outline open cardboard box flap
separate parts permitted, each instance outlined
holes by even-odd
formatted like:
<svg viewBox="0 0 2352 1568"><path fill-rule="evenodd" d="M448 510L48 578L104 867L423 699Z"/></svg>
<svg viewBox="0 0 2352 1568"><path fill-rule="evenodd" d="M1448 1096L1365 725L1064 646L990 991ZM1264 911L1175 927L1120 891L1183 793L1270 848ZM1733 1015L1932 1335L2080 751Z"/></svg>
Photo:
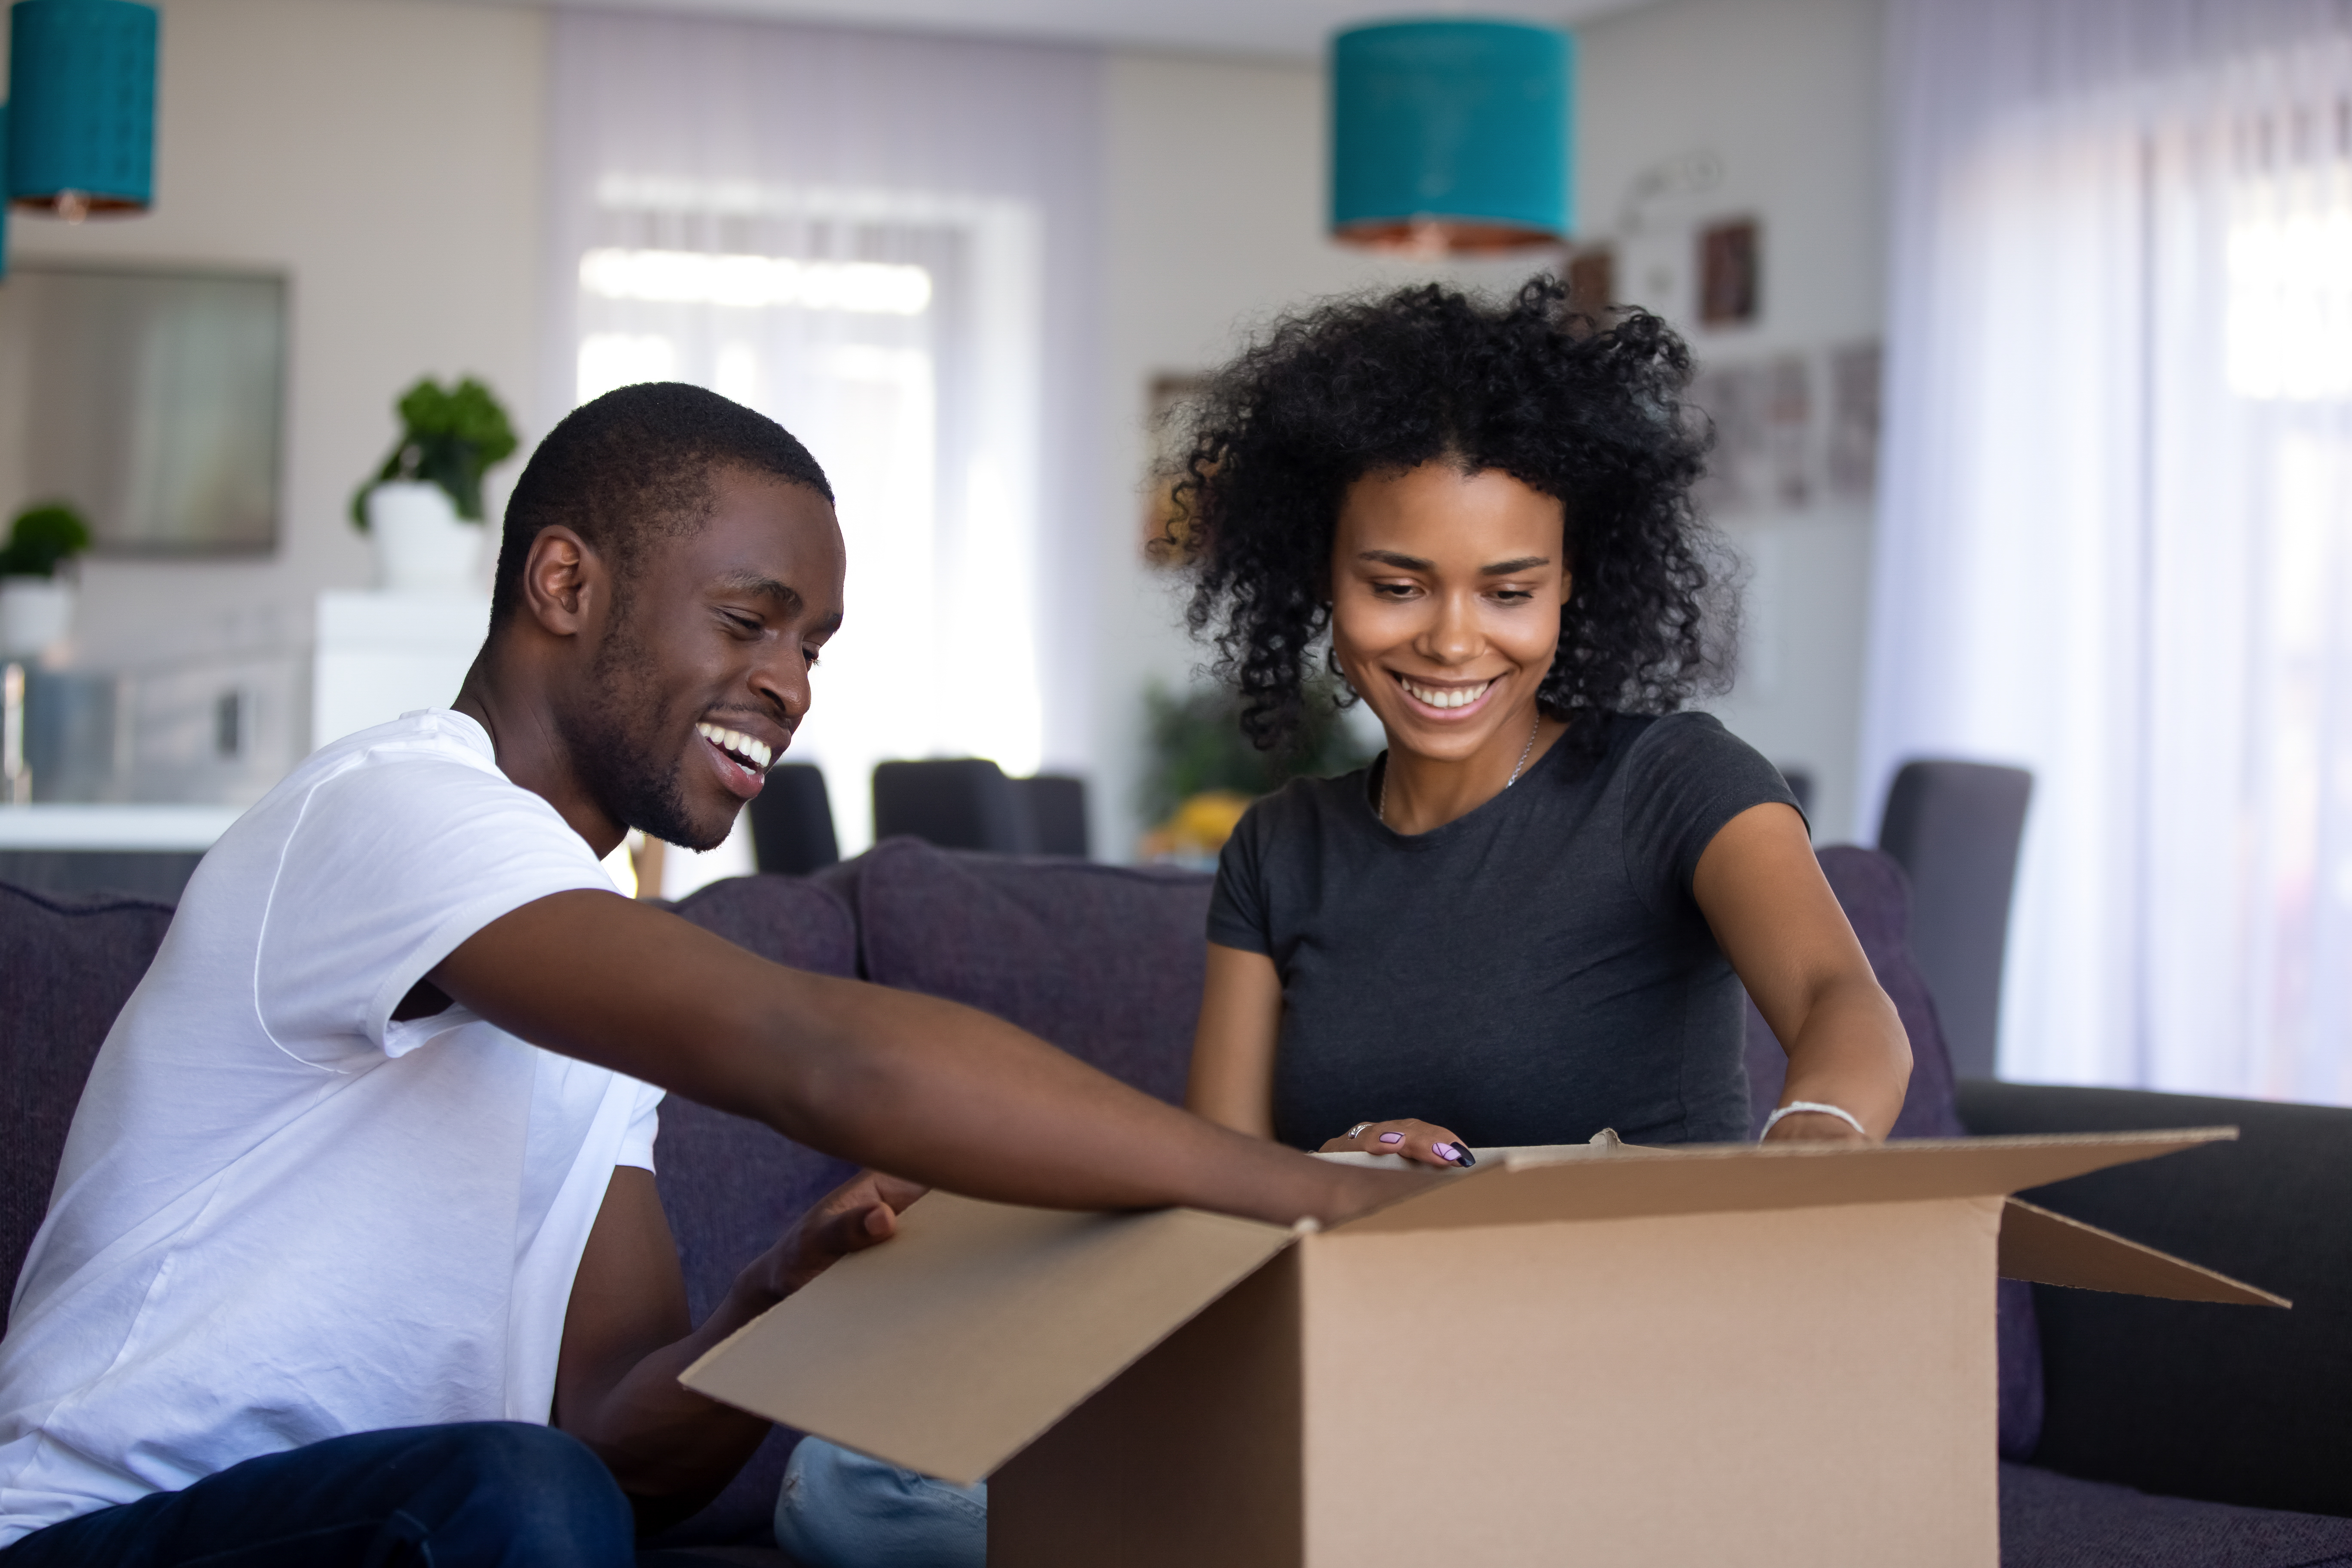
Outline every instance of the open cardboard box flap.
<svg viewBox="0 0 2352 1568"><path fill-rule="evenodd" d="M961 1482L983 1478L1307 1231L1184 1210L1113 1215L1026 1209L933 1193L908 1211L892 1243L845 1259L696 1362L680 1379L696 1392L914 1469ZM1990 1196L2237 1136L2231 1127L2133 1133L1918 1141L1869 1146L1788 1144L1645 1149L1582 1146L1494 1152L1475 1170L1435 1182L1429 1190L1331 1228L1330 1236ZM2000 1271L2040 1282L2206 1301L2285 1303L2222 1276L2012 1199L2003 1215Z"/></svg>

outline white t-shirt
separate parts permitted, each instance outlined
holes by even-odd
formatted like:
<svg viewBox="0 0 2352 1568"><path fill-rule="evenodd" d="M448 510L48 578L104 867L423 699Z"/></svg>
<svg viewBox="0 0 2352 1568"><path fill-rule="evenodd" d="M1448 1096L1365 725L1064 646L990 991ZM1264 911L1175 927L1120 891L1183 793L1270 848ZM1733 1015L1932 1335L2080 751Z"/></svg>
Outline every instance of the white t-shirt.
<svg viewBox="0 0 2352 1568"><path fill-rule="evenodd" d="M560 890L614 889L587 845L548 803L502 776L482 727L453 710L425 710L322 748L232 826L198 867L155 960L106 1038L75 1115L49 1207L18 1283L0 1357L0 1547L59 1520L187 1485L244 1459L359 1431L470 1419L548 1420L564 1314L578 1262L616 1163L650 1167L659 1092L621 1075L536 1048L459 1008L398 1024L389 1016L413 986L467 938L507 911Z"/></svg>

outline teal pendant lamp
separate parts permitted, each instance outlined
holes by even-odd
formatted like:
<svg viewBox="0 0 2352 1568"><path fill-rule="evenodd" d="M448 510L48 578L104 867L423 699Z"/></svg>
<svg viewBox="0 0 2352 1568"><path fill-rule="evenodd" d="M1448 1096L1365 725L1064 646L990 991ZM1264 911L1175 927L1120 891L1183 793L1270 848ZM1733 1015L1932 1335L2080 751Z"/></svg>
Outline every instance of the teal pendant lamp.
<svg viewBox="0 0 2352 1568"><path fill-rule="evenodd" d="M1570 152L1574 55L1573 36L1559 28L1510 21L1447 18L1369 25L1339 33L1332 47L1332 234L1343 242L1431 254L1485 252L1565 242L1573 213Z"/></svg>
<svg viewBox="0 0 2352 1568"><path fill-rule="evenodd" d="M16 0L11 9L9 81L11 122L5 174L13 206L77 220L87 215L143 213L152 201L158 15L154 7L130 0Z"/></svg>

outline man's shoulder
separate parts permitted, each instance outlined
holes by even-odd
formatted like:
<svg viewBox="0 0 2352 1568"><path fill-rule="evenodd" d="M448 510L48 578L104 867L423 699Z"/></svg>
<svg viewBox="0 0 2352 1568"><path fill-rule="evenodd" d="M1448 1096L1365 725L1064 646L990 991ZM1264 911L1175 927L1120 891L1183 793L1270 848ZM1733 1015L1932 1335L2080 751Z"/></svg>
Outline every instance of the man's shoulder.
<svg viewBox="0 0 2352 1568"><path fill-rule="evenodd" d="M298 803L308 810L318 810L335 797L383 794L406 799L445 789L475 798L534 797L499 772L486 733L476 721L448 710L426 710L330 742L303 761L263 802Z"/></svg>
<svg viewBox="0 0 2352 1568"><path fill-rule="evenodd" d="M445 763L499 778L494 748L481 724L464 714L446 708L414 710L395 720L351 733L321 746L289 775L289 784L314 771L321 776L360 767Z"/></svg>
<svg viewBox="0 0 2352 1568"><path fill-rule="evenodd" d="M472 838L484 830L525 838L577 838L551 804L507 778L499 769L487 735L476 721L447 710L426 710L331 742L307 758L224 835L215 856L226 861L259 854L277 864L289 852L303 859L323 853L336 861L455 832Z"/></svg>

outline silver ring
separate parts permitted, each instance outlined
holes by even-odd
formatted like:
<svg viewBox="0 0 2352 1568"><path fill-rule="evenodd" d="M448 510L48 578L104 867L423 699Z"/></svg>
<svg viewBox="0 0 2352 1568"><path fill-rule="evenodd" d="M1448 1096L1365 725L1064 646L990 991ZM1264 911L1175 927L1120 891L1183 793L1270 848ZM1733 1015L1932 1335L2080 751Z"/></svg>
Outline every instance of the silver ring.
<svg viewBox="0 0 2352 1568"><path fill-rule="evenodd" d="M1357 1122L1344 1136L1350 1141L1356 1140L1374 1123L1369 1121Z"/></svg>

